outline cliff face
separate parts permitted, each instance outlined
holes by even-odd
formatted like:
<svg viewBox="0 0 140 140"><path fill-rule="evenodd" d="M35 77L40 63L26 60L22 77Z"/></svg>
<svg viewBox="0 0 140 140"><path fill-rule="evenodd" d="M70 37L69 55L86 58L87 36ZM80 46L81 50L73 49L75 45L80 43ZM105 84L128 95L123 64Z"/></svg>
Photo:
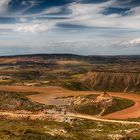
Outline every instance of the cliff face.
<svg viewBox="0 0 140 140"><path fill-rule="evenodd" d="M115 91L119 91L128 92L126 91L133 92L139 92L140 90L140 73L121 73L105 72L88 72L88 73L82 76L79 81L81 84L83 86L88 89L102 90Z"/></svg>

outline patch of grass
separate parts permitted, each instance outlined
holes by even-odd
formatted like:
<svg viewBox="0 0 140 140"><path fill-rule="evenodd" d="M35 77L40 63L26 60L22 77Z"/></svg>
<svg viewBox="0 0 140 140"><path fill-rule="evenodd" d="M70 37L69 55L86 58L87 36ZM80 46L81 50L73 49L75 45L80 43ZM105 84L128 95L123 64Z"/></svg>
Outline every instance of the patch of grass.
<svg viewBox="0 0 140 140"><path fill-rule="evenodd" d="M17 110L21 110L34 111L41 110L46 108L46 106L35 102L30 101L26 96L26 95L30 95L35 93L24 93L12 92L4 91L0 91L0 108L4 110L11 110L9 111Z"/></svg>
<svg viewBox="0 0 140 140"><path fill-rule="evenodd" d="M22 81L27 80L34 80L39 79L41 75L39 71L35 70L31 70L23 69L14 73L14 78L20 80L24 80Z"/></svg>
<svg viewBox="0 0 140 140"><path fill-rule="evenodd" d="M139 118L135 118L127 119L129 121L135 121L136 123L136 121L139 122L140 122L140 116Z"/></svg>
<svg viewBox="0 0 140 140"><path fill-rule="evenodd" d="M75 78L79 78L84 75L82 74L75 74L70 77Z"/></svg>
<svg viewBox="0 0 140 140"><path fill-rule="evenodd" d="M112 106L107 108L103 114L104 115L118 111L122 110L126 108L128 108L134 105L136 103L134 101L121 98L114 98L113 101L113 105Z"/></svg>
<svg viewBox="0 0 140 140"><path fill-rule="evenodd" d="M79 82L75 81L71 82L72 81L65 83L62 85L66 88L71 89L69 90L74 90L79 91L77 90L81 91L88 90L86 87L82 86L83 85Z"/></svg>
<svg viewBox="0 0 140 140"><path fill-rule="evenodd" d="M14 83L14 81L12 80L0 80L0 85L8 85Z"/></svg>
<svg viewBox="0 0 140 140"><path fill-rule="evenodd" d="M25 120L25 121L20 120L20 121L18 120L14 121L10 120L12 121L0 121L0 140L63 140L64 138L58 135L54 136L51 135L45 132L45 130L44 126L45 122L39 121L29 121Z"/></svg>
<svg viewBox="0 0 140 140"><path fill-rule="evenodd" d="M99 105L95 105L87 104L85 105L80 105L75 107L74 110L74 111L82 114L95 115L99 114L102 110Z"/></svg>

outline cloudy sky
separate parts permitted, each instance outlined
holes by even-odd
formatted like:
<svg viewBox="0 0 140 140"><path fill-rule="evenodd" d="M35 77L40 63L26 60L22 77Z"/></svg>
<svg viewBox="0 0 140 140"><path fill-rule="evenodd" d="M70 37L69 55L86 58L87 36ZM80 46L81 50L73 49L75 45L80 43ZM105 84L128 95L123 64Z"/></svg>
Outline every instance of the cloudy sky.
<svg viewBox="0 0 140 140"><path fill-rule="evenodd" d="M140 0L0 0L0 55L28 54L35 53L69 53L87 55L109 55L136 54L140 54Z"/></svg>

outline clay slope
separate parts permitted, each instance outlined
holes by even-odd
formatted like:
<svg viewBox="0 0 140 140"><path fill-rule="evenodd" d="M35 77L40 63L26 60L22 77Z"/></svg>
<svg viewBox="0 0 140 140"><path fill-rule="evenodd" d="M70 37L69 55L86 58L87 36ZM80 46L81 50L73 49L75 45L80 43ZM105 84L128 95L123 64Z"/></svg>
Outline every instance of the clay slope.
<svg viewBox="0 0 140 140"><path fill-rule="evenodd" d="M140 90L140 73L124 73L102 72L88 72L88 73L82 76L79 81L80 81L81 85L88 89L103 90L113 91L134 92L139 92Z"/></svg>

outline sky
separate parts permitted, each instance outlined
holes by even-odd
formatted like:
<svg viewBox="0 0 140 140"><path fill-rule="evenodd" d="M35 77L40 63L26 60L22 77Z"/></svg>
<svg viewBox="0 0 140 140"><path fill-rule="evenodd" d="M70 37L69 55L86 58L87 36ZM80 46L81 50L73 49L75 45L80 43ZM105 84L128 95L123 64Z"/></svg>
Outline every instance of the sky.
<svg viewBox="0 0 140 140"><path fill-rule="evenodd" d="M23 54L56 53L68 53L84 55L140 55L140 0L0 0L0 55L12 55Z"/></svg>

